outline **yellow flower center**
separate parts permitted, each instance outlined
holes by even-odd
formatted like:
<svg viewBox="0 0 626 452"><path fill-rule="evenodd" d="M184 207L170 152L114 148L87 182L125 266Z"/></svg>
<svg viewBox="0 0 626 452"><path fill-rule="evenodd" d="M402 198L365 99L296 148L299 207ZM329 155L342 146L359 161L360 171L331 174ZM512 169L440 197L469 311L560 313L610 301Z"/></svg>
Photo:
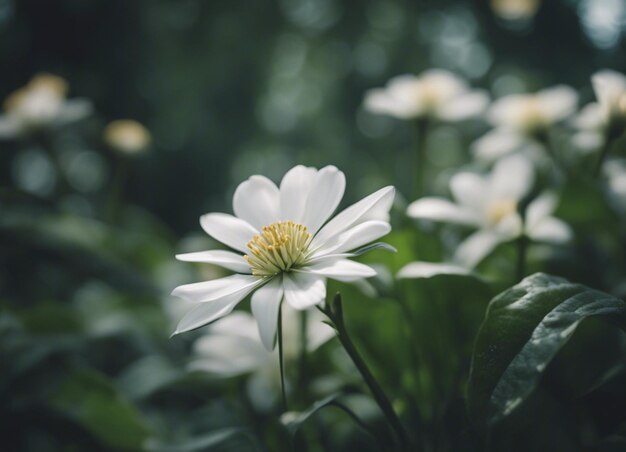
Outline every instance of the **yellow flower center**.
<svg viewBox="0 0 626 452"><path fill-rule="evenodd" d="M20 88L9 95L4 102L4 109L8 112L14 111L22 108L29 98L38 95L42 95L55 100L61 100L66 96L68 89L68 84L63 78L50 74L43 73L35 76L31 80L25 87Z"/></svg>
<svg viewBox="0 0 626 452"><path fill-rule="evenodd" d="M488 207L487 212L487 216L488 220L491 225L496 225L505 218L516 213L517 209L517 201L513 199L500 199L492 202Z"/></svg>
<svg viewBox="0 0 626 452"><path fill-rule="evenodd" d="M527 132L532 133L546 126L547 121L541 103L537 97L533 95L529 95L521 102L518 119L520 126Z"/></svg>
<svg viewBox="0 0 626 452"><path fill-rule="evenodd" d="M253 276L270 276L282 272L287 272L302 265L308 256L308 247L310 243L311 235L304 225L290 221L281 221L263 227L261 233L252 238L247 245L251 253L243 256L251 267Z"/></svg>

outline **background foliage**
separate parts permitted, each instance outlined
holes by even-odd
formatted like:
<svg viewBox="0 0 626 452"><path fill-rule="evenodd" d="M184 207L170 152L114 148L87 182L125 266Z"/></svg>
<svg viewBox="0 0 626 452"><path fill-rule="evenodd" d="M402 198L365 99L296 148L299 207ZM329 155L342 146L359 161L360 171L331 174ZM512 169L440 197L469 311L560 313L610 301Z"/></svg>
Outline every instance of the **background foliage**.
<svg viewBox="0 0 626 452"><path fill-rule="evenodd" d="M275 180L296 163L319 166L335 164L348 175L345 205L385 184L397 185L400 197L390 241L400 252L392 256L378 250L365 260L386 264L392 273L411 260L442 260L444 254L430 232L414 228L401 212L409 185L414 132L410 125L363 111L363 93L396 75L440 67L455 71L497 96L564 83L579 89L584 103L593 98L588 76L604 66L626 72L624 32L626 11L617 1L566 0L543 2L534 20L510 23L495 16L488 2L457 1L239 0L224 1L0 0L0 99L26 83L37 71L62 75L70 84L72 96L92 99L96 113L75 125L59 130L52 141L0 141L0 438L8 450L287 450L290 442L315 450L375 450L377 445L340 410L324 409L306 419L295 437L279 422L280 408L259 412L246 396L245 377L223 380L187 370L194 335L168 339L182 308L168 294L175 285L217 275L216 270L175 262L173 254L212 246L198 226L198 216L209 211L229 211L233 188L251 174L263 174ZM489 279L451 275L399 283L393 288L379 280L380 299L370 297L339 283L351 333L411 431L431 450L482 450L486 445L481 429L467 417L465 399L472 347L491 297L518 281L505 270L512 251L504 248L482 267ZM626 435L623 334L589 319L559 355L527 405L539 404L547 420L538 431L515 418L493 435L493 450L515 438L521 450L583 450L623 450ZM540 250L530 259L531 271L547 271L622 298L626 292L623 225L598 188L573 180L564 193L559 214L576 228L577 242L544 260ZM346 390L345 401L378 432L386 433L381 416L359 388L359 378L333 342L308 362L313 390L294 393L291 409L301 411L339 389ZM472 138L488 127L475 120L460 127L441 125L431 131L427 145L432 192L445 193L449 174L470 160L467 150ZM102 127L110 120L128 117L141 121L153 134L150 151L127 161L128 175L120 200L111 197L119 159L102 141ZM586 375L574 364L583 359L603 375ZM48 151L61 163L51 165ZM491 334L488 321L480 334Z"/></svg>

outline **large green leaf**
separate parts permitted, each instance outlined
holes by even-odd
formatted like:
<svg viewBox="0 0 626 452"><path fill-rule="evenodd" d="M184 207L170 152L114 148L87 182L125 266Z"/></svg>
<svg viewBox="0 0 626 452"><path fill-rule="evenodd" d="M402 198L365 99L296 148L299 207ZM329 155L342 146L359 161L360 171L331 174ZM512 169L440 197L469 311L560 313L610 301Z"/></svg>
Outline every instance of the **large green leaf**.
<svg viewBox="0 0 626 452"><path fill-rule="evenodd" d="M148 436L148 430L139 413L131 403L121 397L107 377L96 372L84 370L71 376L63 382L58 390L51 399L52 406L69 418L72 419L88 431L104 444L118 450L136 450L141 449Z"/></svg>
<svg viewBox="0 0 626 452"><path fill-rule="evenodd" d="M573 284L564 279L544 274L536 274L526 278L517 285L494 298L490 304L476 341L469 385L468 400L470 413L476 422L481 425L493 423L512 412L525 401L537 386L547 367L562 347L567 343L583 320L592 317L606 318L618 324L622 329L626 328L626 303L610 295L579 284Z"/></svg>

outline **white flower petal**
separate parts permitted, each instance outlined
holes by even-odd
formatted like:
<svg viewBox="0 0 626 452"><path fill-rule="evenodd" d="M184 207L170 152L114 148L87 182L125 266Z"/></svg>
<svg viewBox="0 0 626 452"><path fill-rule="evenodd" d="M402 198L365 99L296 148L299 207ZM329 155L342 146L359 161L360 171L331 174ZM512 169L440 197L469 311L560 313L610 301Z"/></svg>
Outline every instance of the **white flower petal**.
<svg viewBox="0 0 626 452"><path fill-rule="evenodd" d="M319 275L341 281L348 282L375 276L377 274L375 270L367 265L346 259L339 259L341 260L323 261L301 269L302 271Z"/></svg>
<svg viewBox="0 0 626 452"><path fill-rule="evenodd" d="M178 324L175 331L172 336L199 328L230 313L245 295L240 297L238 292L208 303L200 303L185 314Z"/></svg>
<svg viewBox="0 0 626 452"><path fill-rule="evenodd" d="M327 166L318 171L311 184L311 189L307 201L302 223L307 227L310 233L314 235L318 230L328 219L337 207L343 196L345 188L345 174L333 166Z"/></svg>
<svg viewBox="0 0 626 452"><path fill-rule="evenodd" d="M235 215L244 220L254 227L259 230L264 226L271 224L280 220L279 197L279 191L275 184L269 179L263 176L255 175L238 185L233 197L233 207Z"/></svg>
<svg viewBox="0 0 626 452"><path fill-rule="evenodd" d="M580 129L586 129L598 131L606 124L606 117L600 104L595 102L589 104L582 108L579 114L571 121L573 126Z"/></svg>
<svg viewBox="0 0 626 452"><path fill-rule="evenodd" d="M56 124L61 125L77 121L90 115L93 110L93 104L87 99L72 99L64 102L60 108L55 119Z"/></svg>
<svg viewBox="0 0 626 452"><path fill-rule="evenodd" d="M492 103L487 113L488 122L497 127L512 128L517 128L520 126L519 122L521 106L525 104L529 95L517 94L512 95L507 95L496 100Z"/></svg>
<svg viewBox="0 0 626 452"><path fill-rule="evenodd" d="M539 100L541 109L545 116L552 122L558 122L568 117L574 113L577 107L578 97L577 91L568 86L561 85L542 90L537 93L537 97Z"/></svg>
<svg viewBox="0 0 626 452"><path fill-rule="evenodd" d="M247 253L247 243L259 232L246 221L228 214L218 213L211 213L203 215L200 219L200 223L205 232L218 241L234 249Z"/></svg>
<svg viewBox="0 0 626 452"><path fill-rule="evenodd" d="M276 276L268 283L254 292L251 298L251 310L257 322L259 334L262 342L265 348L270 352L274 347L274 340L276 335L279 309L283 296L283 287L282 278Z"/></svg>
<svg viewBox="0 0 626 452"><path fill-rule="evenodd" d="M281 221L286 221L290 220L297 223L301 223L313 181L318 171L314 168L298 165L293 168L284 175L280 185L280 207Z"/></svg>
<svg viewBox="0 0 626 452"><path fill-rule="evenodd" d="M366 221L355 226L329 240L323 247L316 251L313 259L332 253L337 254L343 253L352 250L356 249L388 234L391 230L391 226L386 221Z"/></svg>
<svg viewBox="0 0 626 452"><path fill-rule="evenodd" d="M195 357L188 367L193 370L202 370L221 377L228 378L253 371L261 365L268 359L267 353L259 342L251 339L234 334L207 334L196 341L193 345ZM216 322L218 323L231 318L235 313Z"/></svg>
<svg viewBox="0 0 626 452"><path fill-rule="evenodd" d="M572 137L572 142L577 149L585 153L589 153L597 150L603 145L605 138L604 134L599 132L589 131L580 131L582 132L575 133Z"/></svg>
<svg viewBox="0 0 626 452"><path fill-rule="evenodd" d="M336 335L335 330L323 321L326 320L325 316L316 309L307 310L307 317L306 321L307 327L307 349L310 353L315 350L332 338Z"/></svg>
<svg viewBox="0 0 626 452"><path fill-rule="evenodd" d="M283 274L284 295L286 302L290 304L294 309L303 310L318 304L324 301L326 294L326 286L324 278L310 273L294 272Z"/></svg>
<svg viewBox="0 0 626 452"><path fill-rule="evenodd" d="M534 241L558 244L566 243L572 238L572 232L569 226L564 222L554 217L544 217L543 219L527 229L528 236Z"/></svg>
<svg viewBox="0 0 626 452"><path fill-rule="evenodd" d="M624 92L626 92L626 76L618 72L611 70L600 70L592 76L592 85L597 99L604 109L611 111L617 103Z"/></svg>
<svg viewBox="0 0 626 452"><path fill-rule="evenodd" d="M177 260L188 262L195 262L206 263L220 266L233 271L246 274L251 272L250 266L246 261L241 254L223 250L209 250L207 251L195 252L175 255Z"/></svg>
<svg viewBox="0 0 626 452"><path fill-rule="evenodd" d="M241 300L252 290L267 280L251 275L243 275L235 274L226 277L208 281L183 285L176 287L173 291L171 295L195 302L212 302L228 296L242 294L240 298Z"/></svg>
<svg viewBox="0 0 626 452"><path fill-rule="evenodd" d="M407 99L393 97L386 89L373 89L368 91L367 90L364 100L364 108L372 113L389 115L401 119L410 119L418 116L421 112L417 105L412 105Z"/></svg>
<svg viewBox="0 0 626 452"><path fill-rule="evenodd" d="M530 190L534 182L534 168L530 161L525 157L521 155L512 155L503 158L498 161L495 166L491 178L490 191L492 194L492 198L501 199L509 198L519 200L525 196Z"/></svg>
<svg viewBox="0 0 626 452"><path fill-rule="evenodd" d="M486 230L481 230L472 234L459 245L454 256L453 261L466 268L473 268L481 262L487 255L491 253L496 246L503 241L503 238L494 232Z"/></svg>
<svg viewBox="0 0 626 452"><path fill-rule="evenodd" d="M489 96L485 91L479 90L475 90L454 98L440 107L437 113L440 119L448 121L461 121L478 116L485 111L489 103Z"/></svg>
<svg viewBox="0 0 626 452"><path fill-rule="evenodd" d="M518 212L514 212L504 217L493 227L493 231L502 237L502 240L508 240L513 239L519 237L522 233L522 221L521 217Z"/></svg>
<svg viewBox="0 0 626 452"><path fill-rule="evenodd" d="M558 200L557 196L551 192L544 192L530 203L529 204L526 210L525 220L527 228L531 228L545 218L551 215L556 208Z"/></svg>
<svg viewBox="0 0 626 452"><path fill-rule="evenodd" d="M477 213L459 206L444 198L430 197L425 197L413 202L408 206L407 211L408 216L418 219L425 219L437 221L462 224L475 226L479 224Z"/></svg>
<svg viewBox="0 0 626 452"><path fill-rule="evenodd" d="M470 270L462 266L450 263L417 262L411 262L400 269L397 274L397 278L430 278L439 275L462 275L471 274Z"/></svg>
<svg viewBox="0 0 626 452"><path fill-rule="evenodd" d="M493 161L503 156L514 152L522 148L526 143L526 139L521 135L513 130L501 128L497 128L488 132L474 142L471 146L471 150L476 158L488 161Z"/></svg>
<svg viewBox="0 0 626 452"><path fill-rule="evenodd" d="M380 219L381 213L384 208L390 208L395 194L395 189L390 185L379 190L347 208L341 212L328 222L316 235L311 244L311 248L314 249L321 247L330 239L343 232L350 227L366 220Z"/></svg>
<svg viewBox="0 0 626 452"><path fill-rule="evenodd" d="M488 185L484 177L474 173L464 172L454 174L450 180L450 189L454 198L458 204L470 210L474 209L482 211L487 200L489 189Z"/></svg>
<svg viewBox="0 0 626 452"><path fill-rule="evenodd" d="M256 321L253 316L247 312L241 311L235 311L226 317L215 322L208 328L209 334L214 335L230 335L239 336L250 340L260 346L257 330Z"/></svg>

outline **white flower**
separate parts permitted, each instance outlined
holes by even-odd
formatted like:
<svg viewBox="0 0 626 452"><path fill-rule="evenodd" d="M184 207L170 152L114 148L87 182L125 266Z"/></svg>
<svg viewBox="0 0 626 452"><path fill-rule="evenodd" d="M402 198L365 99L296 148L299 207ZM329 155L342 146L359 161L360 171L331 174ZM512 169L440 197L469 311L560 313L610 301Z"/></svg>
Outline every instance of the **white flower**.
<svg viewBox="0 0 626 452"><path fill-rule="evenodd" d="M473 151L476 157L492 160L525 147L532 147L536 148L542 146L537 141L537 137L546 133L551 126L566 119L574 113L578 100L578 96L575 90L566 86L558 86L546 89L533 94L518 94L505 96L495 101L489 109L487 116L489 121L495 128L473 144Z"/></svg>
<svg viewBox="0 0 626 452"><path fill-rule="evenodd" d="M283 177L279 188L264 176L253 176L239 185L234 194L233 205L235 216L219 213L210 213L201 217L200 222L206 233L236 251L215 250L179 255L178 260L210 263L237 272L233 275L215 280L180 286L173 291L172 295L200 303L179 321L175 334L195 329L230 313L239 302L252 292L251 309L257 322L261 339L266 348L273 349L279 306L283 299L294 308L302 310L323 302L326 295L326 277L342 281L353 281L373 276L377 273L370 267L347 259L356 255L350 252L387 234L391 229L387 217L396 191L391 186L381 189L346 209L327 222L343 197L345 182L345 175L332 165L318 170L297 165Z"/></svg>
<svg viewBox="0 0 626 452"><path fill-rule="evenodd" d="M104 141L113 149L122 153L130 155L141 153L149 146L151 139L150 132L140 123L134 120L126 119L111 121L105 128L103 134Z"/></svg>
<svg viewBox="0 0 626 452"><path fill-rule="evenodd" d="M574 138L574 143L580 148L584 150L594 149L600 147L610 135L617 137L623 133L626 126L626 75L610 70L602 70L592 75L592 85L598 102L591 103L584 107L578 116L573 120L573 124L579 131Z"/></svg>
<svg viewBox="0 0 626 452"><path fill-rule="evenodd" d="M68 85L64 79L50 74L38 74L24 87L19 89L8 96L4 103L5 114L0 117L0 138L10 138L20 136L42 128L58 126L81 119L89 114L92 108L89 101L82 99L66 100Z"/></svg>
<svg viewBox="0 0 626 452"><path fill-rule="evenodd" d="M454 263L469 269L474 267L500 243L509 241L524 234L533 240L554 243L561 243L569 239L570 235L569 227L561 221L551 216L556 206L557 198L552 194L546 193L538 197L527 206L524 225L518 210L518 204L523 197L529 193L534 179L533 168L530 162L520 155L513 155L504 158L497 162L491 174L485 176L467 172L460 172L450 179L450 188L456 204L444 198L426 197L409 204L407 212L410 217L464 225L478 229L460 244L453 258Z"/></svg>
<svg viewBox="0 0 626 452"><path fill-rule="evenodd" d="M237 311L226 317L217 321L209 327L208 333L195 341L193 347L195 357L190 364L191 369L204 371L218 377L227 378L245 374L251 374L247 387L250 398L258 408L268 408L273 404L280 389L280 379L277 350L269 352L259 340L256 330L255 319L248 313ZM287 366L297 360L301 347L301 323L297 312L286 304L283 308L283 359ZM313 309L306 312L306 348L308 352L314 351L335 335L333 329L322 321L324 317L319 311Z"/></svg>
<svg viewBox="0 0 626 452"><path fill-rule="evenodd" d="M540 0L491 0L491 5L493 12L503 19L508 20L523 20L532 18L536 13L540 5Z"/></svg>
<svg viewBox="0 0 626 452"><path fill-rule="evenodd" d="M470 90L465 82L458 76L447 71L436 69L424 71L420 76L410 75L403 75L392 78L385 88L372 89L365 94L364 105L366 109L374 113L385 114L402 119L412 119L426 117L446 121L459 121L482 114L489 102L488 95L482 90Z"/></svg>
<svg viewBox="0 0 626 452"><path fill-rule="evenodd" d="M622 213L626 213L626 160L622 159L614 160L608 161L604 167L604 171L608 179L608 186L609 192L614 202L615 207Z"/></svg>

